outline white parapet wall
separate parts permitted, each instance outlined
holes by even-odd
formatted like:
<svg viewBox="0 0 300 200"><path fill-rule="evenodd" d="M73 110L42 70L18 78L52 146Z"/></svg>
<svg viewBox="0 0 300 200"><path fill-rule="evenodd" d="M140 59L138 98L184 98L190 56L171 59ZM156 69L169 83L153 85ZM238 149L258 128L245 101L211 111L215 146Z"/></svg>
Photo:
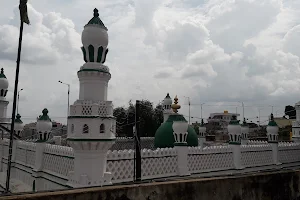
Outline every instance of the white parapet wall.
<svg viewBox="0 0 300 200"><path fill-rule="evenodd" d="M235 170L233 150L230 145L204 147L188 147L187 157L188 163L180 163L180 165L185 164L188 169L190 174L194 176L214 176L261 170L277 169L283 167L297 167L300 163L300 144L297 143L283 142L278 143L278 153L279 164L275 165L273 157L274 153L271 144L263 141L252 141L245 145L241 145L240 151L242 168ZM34 182L39 184L35 186L35 191L64 189L69 188L68 183L68 176L69 172L74 170L74 154L72 148L64 146L45 144L42 154L37 154L37 143L25 141L14 141L12 159L12 164L11 177L14 182L23 182L24 191L28 191L28 188L33 188ZM142 180L148 180L178 176L178 151L174 148L153 149L142 149L141 153L142 159ZM112 184L120 183L132 182L134 178L134 150L107 151L107 171L112 173ZM0 156L1 160L0 165L1 178L5 177L8 159L8 151L9 139L3 139L0 143ZM35 170L35 165L40 162L42 167L37 173ZM5 180L0 180L0 184L4 187ZM42 155L40 158L35 155Z"/></svg>

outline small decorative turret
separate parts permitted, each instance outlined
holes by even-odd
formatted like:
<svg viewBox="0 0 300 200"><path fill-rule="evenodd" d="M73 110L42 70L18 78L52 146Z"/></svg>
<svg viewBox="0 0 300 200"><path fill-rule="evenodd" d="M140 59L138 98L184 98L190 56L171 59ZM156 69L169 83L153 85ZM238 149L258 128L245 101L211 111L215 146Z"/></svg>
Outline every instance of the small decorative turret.
<svg viewBox="0 0 300 200"><path fill-rule="evenodd" d="M23 136L21 135L24 127L24 125L21 119L21 115L19 114L16 115L14 130L15 130L15 134L19 135L17 136Z"/></svg>
<svg viewBox="0 0 300 200"><path fill-rule="evenodd" d="M171 105L171 109L172 108L174 113L178 113L178 109L182 108L181 107L178 103L178 101L177 94L174 99L174 104Z"/></svg>
<svg viewBox="0 0 300 200"><path fill-rule="evenodd" d="M36 130L38 134L38 141L40 142L44 142L48 140L50 136L52 128L52 122L48 115L48 109L46 108L44 108L42 112L43 114L40 116L39 117L36 124Z"/></svg>
<svg viewBox="0 0 300 200"><path fill-rule="evenodd" d="M242 125L241 128L242 135L241 133L241 141L242 145L246 145L248 141L249 129L248 122L247 124L245 117Z"/></svg>
<svg viewBox="0 0 300 200"><path fill-rule="evenodd" d="M171 107L172 103L172 100L169 94L168 92L164 100L163 101L163 108L164 122L166 121L171 113L173 113L173 111Z"/></svg>
<svg viewBox="0 0 300 200"><path fill-rule="evenodd" d="M274 120L274 117L272 113L270 119L268 126L267 127L267 132L268 142L271 143L278 143L278 131L279 129L277 124Z"/></svg>
<svg viewBox="0 0 300 200"><path fill-rule="evenodd" d="M186 120L182 120L178 121L174 121L172 126L174 133L173 131L175 142L174 146L187 146L187 139L188 131L187 133L188 128L188 124Z"/></svg>
<svg viewBox="0 0 300 200"><path fill-rule="evenodd" d="M201 137L205 138L206 130L206 129L203 119L201 119L201 124L199 128L199 137Z"/></svg>
<svg viewBox="0 0 300 200"><path fill-rule="evenodd" d="M273 159L273 163L277 165L279 165L282 163L279 163L278 146L278 131L279 129L277 124L274 120L273 112L272 114L271 112L270 120L267 127L267 132L268 144L269 142L272 148Z"/></svg>
<svg viewBox="0 0 300 200"><path fill-rule="evenodd" d="M300 102L299 102L295 104L296 116L296 120L292 122L292 139L294 142L298 142L299 144L300 140Z"/></svg>
<svg viewBox="0 0 300 200"><path fill-rule="evenodd" d="M6 96L8 91L9 83L4 73L4 69L2 68L1 67L0 78L0 121L2 124L9 123L11 119L7 118L7 107L9 103L10 102L6 100Z"/></svg>
<svg viewBox="0 0 300 200"><path fill-rule="evenodd" d="M237 116L235 115L233 115L231 120L228 126L228 131L230 139L229 144L233 144L240 145L241 143L241 127L239 123L239 120L237 120Z"/></svg>

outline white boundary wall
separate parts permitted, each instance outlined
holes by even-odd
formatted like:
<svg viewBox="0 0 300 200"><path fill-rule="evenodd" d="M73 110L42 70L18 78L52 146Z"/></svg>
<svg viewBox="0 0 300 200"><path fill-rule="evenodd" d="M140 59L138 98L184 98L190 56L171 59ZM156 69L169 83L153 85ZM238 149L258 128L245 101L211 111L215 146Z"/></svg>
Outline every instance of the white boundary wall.
<svg viewBox="0 0 300 200"><path fill-rule="evenodd" d="M178 156L183 154L174 148L168 148L152 150L146 149L142 149L142 179L145 180L178 176L178 165L186 165L191 175L196 176L210 176L231 174L286 167L292 167L300 164L300 143L278 143L278 152L279 163L274 164L273 155L274 153L270 144L262 141L252 141L245 145L240 145L240 162L243 168L235 169L232 146L228 145L220 146L212 146L203 148L199 147L189 147L186 155L188 163L178 163ZM73 149L69 147L56 145L46 144L41 157L36 155L36 143L23 141L14 141L13 149L11 179L21 181L24 185L24 191L32 191L34 180L36 184L36 190L53 190L70 188L67 184L68 180L68 172L73 171L74 163L74 158ZM112 173L112 183L132 182L134 178L134 150L121 150L119 151L108 151L107 156L107 171ZM0 143L0 167L1 179L5 178L7 168L9 139L3 139ZM35 170L36 164L41 162L42 169L38 171ZM0 183L4 187L5 180L1 180Z"/></svg>

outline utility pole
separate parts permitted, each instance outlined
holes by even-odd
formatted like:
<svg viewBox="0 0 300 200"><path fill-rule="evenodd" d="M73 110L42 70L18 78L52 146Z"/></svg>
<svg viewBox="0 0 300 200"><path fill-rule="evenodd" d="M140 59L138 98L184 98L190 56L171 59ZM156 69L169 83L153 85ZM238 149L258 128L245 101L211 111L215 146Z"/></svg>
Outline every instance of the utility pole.
<svg viewBox="0 0 300 200"><path fill-rule="evenodd" d="M135 151L136 155L135 170L136 168L135 175L135 180L136 182L140 182L141 180L141 150L140 133L140 107L141 105L139 100L136 100L136 105L135 122Z"/></svg>
<svg viewBox="0 0 300 200"><path fill-rule="evenodd" d="M17 63L16 69L15 80L14 90L13 101L12 114L11 121L10 140L9 144L8 163L7 168L6 185L5 192L9 194L10 181L11 169L12 149L13 143L14 125L16 114L17 95L18 91L19 73L20 67L21 51L22 47L23 27L24 23L28 24L30 23L28 18L27 9L27 0L20 0L19 8L20 12L20 26L19 35L18 52L17 59L16 63Z"/></svg>
<svg viewBox="0 0 300 200"><path fill-rule="evenodd" d="M201 121L203 119L202 116L202 106L206 103L202 103L201 106Z"/></svg>
<svg viewBox="0 0 300 200"><path fill-rule="evenodd" d="M190 117L191 119L190 112L190 97L189 97L183 96L188 99L189 111L189 122L188 122L190 125Z"/></svg>

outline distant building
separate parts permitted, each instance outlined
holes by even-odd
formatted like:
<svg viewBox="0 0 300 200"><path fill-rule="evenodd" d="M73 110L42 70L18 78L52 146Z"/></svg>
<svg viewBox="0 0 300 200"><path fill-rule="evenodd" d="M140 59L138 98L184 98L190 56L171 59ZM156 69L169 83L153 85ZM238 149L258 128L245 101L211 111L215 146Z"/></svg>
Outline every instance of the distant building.
<svg viewBox="0 0 300 200"><path fill-rule="evenodd" d="M274 119L274 120L277 124L279 128L283 128L287 126L292 126L293 119L292 121L292 119L288 119L280 117L276 118L275 116Z"/></svg>
<svg viewBox="0 0 300 200"><path fill-rule="evenodd" d="M236 117L240 116L240 114L234 113L230 113L226 110L222 113L211 113L208 119L207 120L208 123L214 125L223 127L224 126L228 127L227 126L229 123L233 115L234 116L238 116Z"/></svg>

